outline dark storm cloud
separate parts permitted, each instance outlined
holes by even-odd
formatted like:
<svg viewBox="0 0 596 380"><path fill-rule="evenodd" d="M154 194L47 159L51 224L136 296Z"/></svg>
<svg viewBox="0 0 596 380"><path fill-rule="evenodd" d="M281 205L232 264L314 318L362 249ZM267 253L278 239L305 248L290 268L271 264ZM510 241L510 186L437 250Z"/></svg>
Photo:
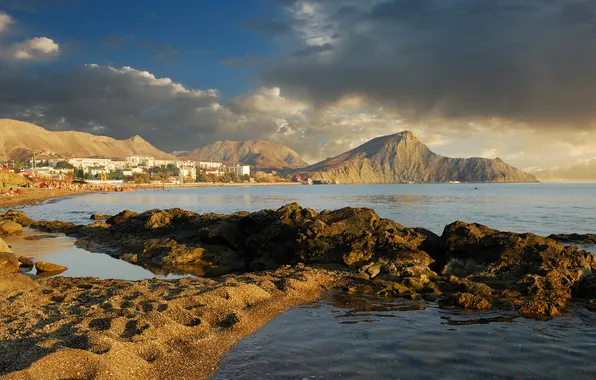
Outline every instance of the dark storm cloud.
<svg viewBox="0 0 596 380"><path fill-rule="evenodd" d="M149 72L136 70L129 67L117 68L106 66L91 65L41 76L30 73L26 67L8 66L0 63L0 118L10 118L27 121L54 130L75 130L125 139L138 134L162 150L168 151L193 149L223 139L246 139L265 138L276 133L279 129L278 118L298 113L304 106L280 95L279 89L261 89L253 93L230 99L228 105L220 103L221 99L217 90L197 90L186 88L168 78L158 78Z"/></svg>
<svg viewBox="0 0 596 380"><path fill-rule="evenodd" d="M454 118L502 117L539 124L585 126L596 117L596 2L589 0L390 0L384 1L303 1L291 3L288 14L297 31L296 40L307 41L306 49L320 49L333 52L325 55L312 54L298 55L290 53L264 70L263 77L267 83L299 90L322 102L333 101L348 93L363 94L396 107L408 118L432 116ZM313 11L300 13L308 5Z"/></svg>

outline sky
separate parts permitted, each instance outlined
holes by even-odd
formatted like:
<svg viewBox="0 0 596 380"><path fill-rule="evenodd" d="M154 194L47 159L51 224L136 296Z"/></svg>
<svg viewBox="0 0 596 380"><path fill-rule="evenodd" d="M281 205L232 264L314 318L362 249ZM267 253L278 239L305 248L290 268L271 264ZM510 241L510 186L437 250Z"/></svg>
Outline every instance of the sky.
<svg viewBox="0 0 596 380"><path fill-rule="evenodd" d="M377 136L411 130L436 153L458 157L499 157L521 169L567 174L590 169L596 179L596 3L591 0L197 0L156 1L72 0L0 0L0 116L28 121L53 130L78 130L122 139L139 135L166 152L190 150L220 140L260 139L289 145L311 163L353 148Z"/></svg>

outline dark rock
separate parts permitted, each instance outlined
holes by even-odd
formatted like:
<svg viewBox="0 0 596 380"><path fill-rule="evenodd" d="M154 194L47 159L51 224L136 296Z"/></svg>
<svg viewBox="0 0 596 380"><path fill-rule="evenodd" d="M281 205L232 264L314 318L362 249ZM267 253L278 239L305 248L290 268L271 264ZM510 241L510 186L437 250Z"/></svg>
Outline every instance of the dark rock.
<svg viewBox="0 0 596 380"><path fill-rule="evenodd" d="M517 291L523 297L527 297L530 301L525 307L525 314L554 314L557 307L562 307L570 300L573 287L582 277L584 273L589 273L596 268L596 256L574 247L565 247L553 240L532 234L520 234L497 231L478 224L470 224L459 221L446 226L443 235L449 258L448 268L453 260L457 263L460 269L464 268L466 277L473 277L475 282L480 282L500 291L507 289Z"/></svg>
<svg viewBox="0 0 596 380"><path fill-rule="evenodd" d="M8 220L0 222L0 235L8 235L19 234L23 232L23 226L20 224L10 220Z"/></svg>
<svg viewBox="0 0 596 380"><path fill-rule="evenodd" d="M566 242L586 244L596 244L596 234L578 234L575 233L571 234L553 234L548 236L548 238L561 242Z"/></svg>

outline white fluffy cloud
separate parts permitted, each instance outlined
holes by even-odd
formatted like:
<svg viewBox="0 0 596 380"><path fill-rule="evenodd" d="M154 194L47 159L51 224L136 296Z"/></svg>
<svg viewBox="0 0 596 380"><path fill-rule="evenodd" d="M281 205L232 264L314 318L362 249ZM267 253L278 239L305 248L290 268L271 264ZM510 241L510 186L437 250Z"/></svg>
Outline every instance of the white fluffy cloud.
<svg viewBox="0 0 596 380"><path fill-rule="evenodd" d="M12 58L16 60L37 60L56 56L60 53L60 49L59 45L49 38L45 37L37 37L25 41L13 44L10 48Z"/></svg>
<svg viewBox="0 0 596 380"><path fill-rule="evenodd" d="M60 54L61 52L59 44L50 38L46 37L35 37L27 40L10 43L4 43L0 44L0 60L7 61L38 61L54 57ZM0 35L9 29L10 25L14 23L13 17L0 11Z"/></svg>

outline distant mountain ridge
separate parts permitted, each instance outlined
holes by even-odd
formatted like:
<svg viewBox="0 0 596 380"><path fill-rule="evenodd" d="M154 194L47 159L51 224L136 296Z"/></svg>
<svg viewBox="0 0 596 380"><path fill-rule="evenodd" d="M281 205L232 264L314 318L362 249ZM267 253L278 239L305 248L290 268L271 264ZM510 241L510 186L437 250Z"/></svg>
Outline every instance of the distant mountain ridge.
<svg viewBox="0 0 596 380"><path fill-rule="evenodd" d="M464 182L537 182L536 177L506 163L499 158L494 159L478 158L451 158L442 156L433 152L424 144L417 139L411 131L402 132L373 139L352 150L307 167L300 171L311 175L313 178L342 183L434 183L455 181Z"/></svg>
<svg viewBox="0 0 596 380"><path fill-rule="evenodd" d="M172 156L159 150L138 135L126 140L117 140L111 137L94 135L89 133L70 131L50 131L30 123L9 119L0 119L0 159L27 159L34 153L38 154L59 155L64 158L75 157L91 157L122 158L132 155L150 156L160 159L172 159Z"/></svg>
<svg viewBox="0 0 596 380"><path fill-rule="evenodd" d="M285 145L262 141L244 140L246 141L218 141L212 144L179 155L179 157L189 160L202 161L210 161L234 163L240 163L261 168L277 169L288 168L294 169L304 167L308 165L295 151Z"/></svg>

